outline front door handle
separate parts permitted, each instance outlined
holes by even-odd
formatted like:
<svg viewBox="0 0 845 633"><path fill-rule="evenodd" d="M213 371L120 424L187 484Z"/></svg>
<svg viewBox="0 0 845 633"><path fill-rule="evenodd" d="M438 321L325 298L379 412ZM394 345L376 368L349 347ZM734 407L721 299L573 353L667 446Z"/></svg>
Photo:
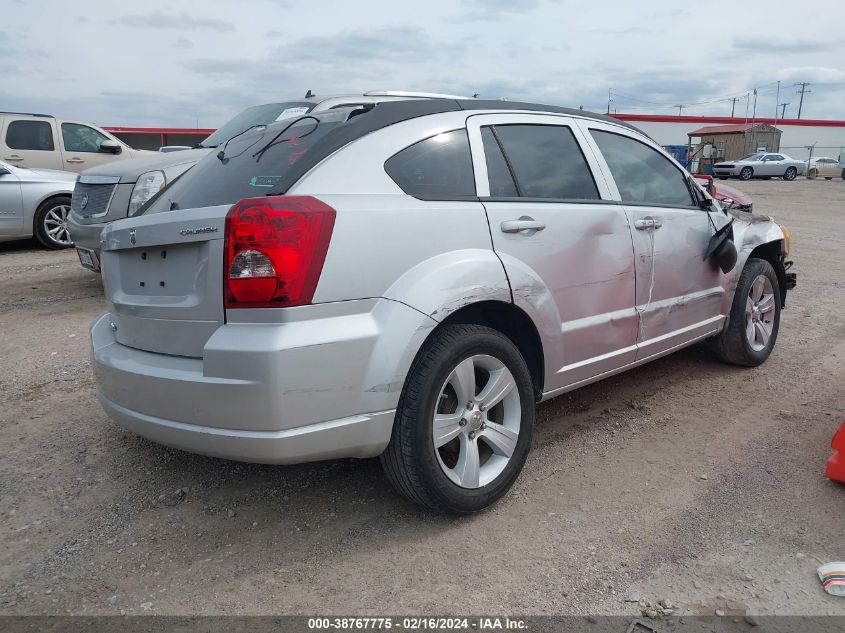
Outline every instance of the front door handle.
<svg viewBox="0 0 845 633"><path fill-rule="evenodd" d="M661 220L649 217L646 218L635 220L634 224L635 228L639 230L658 229L663 225Z"/></svg>
<svg viewBox="0 0 845 633"><path fill-rule="evenodd" d="M13 155L11 156L5 157L5 160L15 162L23 161L24 159L25 158L18 156L20 155Z"/></svg>
<svg viewBox="0 0 845 633"><path fill-rule="evenodd" d="M500 227L501 231L507 233L519 233L525 235L532 235L536 232L545 229L546 225L542 222L535 220L529 216L523 216L516 220L510 220L501 222Z"/></svg>
<svg viewBox="0 0 845 633"><path fill-rule="evenodd" d="M81 163L86 162L82 159L77 157L72 157L74 158L70 158L65 162L70 163Z"/></svg>

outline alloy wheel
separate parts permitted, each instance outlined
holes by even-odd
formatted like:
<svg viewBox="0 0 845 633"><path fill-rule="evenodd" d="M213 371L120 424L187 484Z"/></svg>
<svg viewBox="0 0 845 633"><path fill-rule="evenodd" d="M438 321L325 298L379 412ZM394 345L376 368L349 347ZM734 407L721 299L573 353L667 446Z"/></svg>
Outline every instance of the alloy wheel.
<svg viewBox="0 0 845 633"><path fill-rule="evenodd" d="M44 234L54 243L61 246L70 246L73 244L68 227L68 221L70 210L70 206L66 205L57 205L47 211L43 219Z"/></svg>
<svg viewBox="0 0 845 633"><path fill-rule="evenodd" d="M519 436L522 416L519 392L516 381L510 370L500 360L488 355L476 355L462 360L451 372L440 390L432 422L434 446L441 469L453 483L463 488L478 488L487 485L502 473L514 454Z"/></svg>
<svg viewBox="0 0 845 633"><path fill-rule="evenodd" d="M773 286L770 279L764 275L758 275L752 283L746 302L746 336L749 344L754 351L761 351L767 347L773 331L776 303Z"/></svg>

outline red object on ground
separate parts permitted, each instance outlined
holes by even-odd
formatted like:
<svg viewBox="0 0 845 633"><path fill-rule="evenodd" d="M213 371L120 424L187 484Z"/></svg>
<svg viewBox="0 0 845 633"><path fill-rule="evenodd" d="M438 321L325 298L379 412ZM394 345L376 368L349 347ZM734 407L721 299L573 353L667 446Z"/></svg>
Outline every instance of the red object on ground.
<svg viewBox="0 0 845 633"><path fill-rule="evenodd" d="M832 438L831 446L834 450L834 454L829 459L827 463L826 476L830 479L837 482L845 484L845 424L844 422Z"/></svg>

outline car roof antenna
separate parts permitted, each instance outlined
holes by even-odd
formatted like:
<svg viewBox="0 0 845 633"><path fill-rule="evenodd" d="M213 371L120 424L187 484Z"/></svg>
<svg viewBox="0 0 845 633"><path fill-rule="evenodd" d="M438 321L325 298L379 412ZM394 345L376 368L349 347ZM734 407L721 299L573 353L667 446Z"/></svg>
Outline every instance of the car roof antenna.
<svg viewBox="0 0 845 633"><path fill-rule="evenodd" d="M309 88L304 98L311 98L315 96Z"/></svg>

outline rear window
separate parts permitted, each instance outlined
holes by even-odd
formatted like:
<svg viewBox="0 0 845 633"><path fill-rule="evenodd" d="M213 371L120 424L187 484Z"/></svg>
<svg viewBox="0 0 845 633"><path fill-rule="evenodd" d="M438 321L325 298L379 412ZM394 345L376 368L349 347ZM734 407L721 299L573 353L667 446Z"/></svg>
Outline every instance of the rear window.
<svg viewBox="0 0 845 633"><path fill-rule="evenodd" d="M206 147L217 147L234 136L256 125L266 125L278 121L295 118L309 112L316 106L312 102L285 102L259 105L247 108L223 125L218 130L202 141L201 146Z"/></svg>
<svg viewBox="0 0 845 633"><path fill-rule="evenodd" d="M16 120L8 124L5 140L7 146L11 149L45 151L54 151L54 146L52 128L50 123L43 121L36 121Z"/></svg>
<svg viewBox="0 0 845 633"><path fill-rule="evenodd" d="M151 200L141 213L193 208L235 203L244 198L262 196L277 191L279 183L288 171L331 131L344 123L349 115L349 111L329 111L276 123L243 133L222 144Z"/></svg>
<svg viewBox="0 0 845 633"><path fill-rule="evenodd" d="M423 199L463 199L476 196L473 167L466 128L440 134L418 142L397 153L385 162L385 169L388 174L406 194Z"/></svg>

